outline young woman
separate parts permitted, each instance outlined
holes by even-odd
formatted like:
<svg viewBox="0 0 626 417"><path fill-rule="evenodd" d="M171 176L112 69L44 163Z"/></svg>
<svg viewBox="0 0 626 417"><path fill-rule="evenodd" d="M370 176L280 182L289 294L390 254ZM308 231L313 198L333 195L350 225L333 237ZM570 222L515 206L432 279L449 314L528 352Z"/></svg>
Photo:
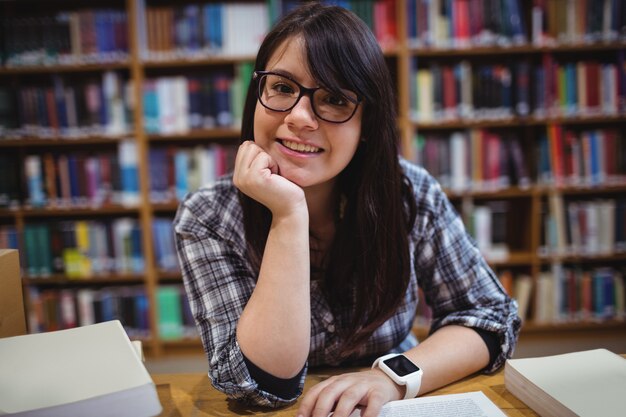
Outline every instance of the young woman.
<svg viewBox="0 0 626 417"><path fill-rule="evenodd" d="M507 297L438 184L428 173L398 157L395 101L391 78L376 38L361 20L343 8L307 3L283 18L265 38L257 57L253 79L247 95L242 126L243 141L238 151L233 173L189 196L182 204L174 221L185 286L209 362L209 375L214 386L234 398L274 408L294 401L301 393L307 368L322 365L372 364L376 358L393 353L405 354L394 359L411 368L407 378L387 355L371 369L331 378L310 389L298 408L301 416L346 416L358 405L365 407L365 416L376 416L384 403L429 391L475 372L497 370L513 352L520 324L515 302ZM411 332L420 286L434 316L430 336L418 345Z"/></svg>

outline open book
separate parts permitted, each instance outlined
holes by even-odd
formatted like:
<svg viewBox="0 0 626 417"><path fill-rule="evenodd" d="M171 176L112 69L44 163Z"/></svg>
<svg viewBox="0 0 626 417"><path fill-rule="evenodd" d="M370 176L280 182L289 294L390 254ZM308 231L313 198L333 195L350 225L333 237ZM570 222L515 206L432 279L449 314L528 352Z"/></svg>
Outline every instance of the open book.
<svg viewBox="0 0 626 417"><path fill-rule="evenodd" d="M505 385L507 389L541 416L564 417L622 417L626 415L626 359L605 349L597 349L544 357L507 360L505 367Z"/></svg>
<svg viewBox="0 0 626 417"><path fill-rule="evenodd" d="M159 414L162 410L153 381L119 321L116 320L72 329L0 339L0 415L37 417L42 416L76 417L85 416L147 417Z"/></svg>
<svg viewBox="0 0 626 417"><path fill-rule="evenodd" d="M384 405L378 417L447 417L451 416L458 417L507 417L482 391L477 391L467 393L429 396L405 400L392 401ZM357 409L348 417L361 417L361 410Z"/></svg>

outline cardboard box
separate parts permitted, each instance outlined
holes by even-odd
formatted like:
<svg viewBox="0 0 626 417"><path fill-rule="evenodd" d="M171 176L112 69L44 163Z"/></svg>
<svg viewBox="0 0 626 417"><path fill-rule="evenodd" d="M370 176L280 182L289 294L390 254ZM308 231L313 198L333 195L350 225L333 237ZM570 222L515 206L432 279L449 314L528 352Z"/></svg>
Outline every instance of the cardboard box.
<svg viewBox="0 0 626 417"><path fill-rule="evenodd" d="M0 338L5 337L23 335L27 333L25 316L25 312L20 272L18 251L13 249L9 250L4 249L0 249Z"/></svg>

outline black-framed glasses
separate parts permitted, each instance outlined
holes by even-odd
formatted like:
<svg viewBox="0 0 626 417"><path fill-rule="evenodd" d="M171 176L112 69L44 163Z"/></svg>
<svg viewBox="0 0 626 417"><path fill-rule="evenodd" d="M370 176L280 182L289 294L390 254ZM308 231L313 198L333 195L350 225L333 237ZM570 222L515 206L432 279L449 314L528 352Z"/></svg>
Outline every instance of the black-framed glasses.
<svg viewBox="0 0 626 417"><path fill-rule="evenodd" d="M285 75L268 71L255 71L252 78L258 82L257 96L261 104L269 110L280 112L287 112L294 108L303 96L308 96L311 102L312 109L315 115L322 120L333 123L344 123L351 119L355 113L360 103L359 99L355 93L348 90L343 90L339 93L330 91L322 87L310 88L305 87L296 81Z"/></svg>

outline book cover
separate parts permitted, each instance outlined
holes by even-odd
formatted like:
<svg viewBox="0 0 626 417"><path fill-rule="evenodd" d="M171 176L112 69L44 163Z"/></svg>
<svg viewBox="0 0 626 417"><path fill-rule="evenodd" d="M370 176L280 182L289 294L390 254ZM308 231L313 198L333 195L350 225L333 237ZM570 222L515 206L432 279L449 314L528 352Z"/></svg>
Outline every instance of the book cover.
<svg viewBox="0 0 626 417"><path fill-rule="evenodd" d="M596 417L600 414L604 417L614 417L623 416L623 411L626 407L626 396L623 395L626 390L626 359L619 356L605 349L597 349L551 356L517 359L508 359L505 365L504 376L506 389L542 416L567 417Z"/></svg>
<svg viewBox="0 0 626 417"><path fill-rule="evenodd" d="M76 417L87 415L95 417L103 416L136 417L157 415L162 411L155 385L119 321L112 321L93 325L58 331L0 339L0 395L0 413L9 416L15 415Z"/></svg>

